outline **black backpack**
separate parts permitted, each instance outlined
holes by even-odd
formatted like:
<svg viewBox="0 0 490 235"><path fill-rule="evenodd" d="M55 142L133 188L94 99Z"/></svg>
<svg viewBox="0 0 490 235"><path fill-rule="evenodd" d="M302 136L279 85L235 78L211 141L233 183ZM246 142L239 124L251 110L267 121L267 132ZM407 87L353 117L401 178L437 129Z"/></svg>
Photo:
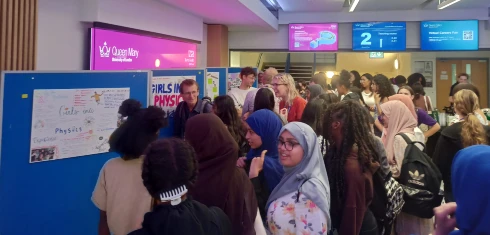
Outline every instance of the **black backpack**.
<svg viewBox="0 0 490 235"><path fill-rule="evenodd" d="M405 204L402 210L403 212L422 218L433 218L433 209L441 205L443 197L443 194L440 188L442 180L442 176L437 166L432 161L430 157L416 146L415 144L420 144L425 148L423 143L413 141L406 135L402 133L398 134L402 136L408 145L405 151L404 157L398 181L403 187L405 192L404 197Z"/></svg>

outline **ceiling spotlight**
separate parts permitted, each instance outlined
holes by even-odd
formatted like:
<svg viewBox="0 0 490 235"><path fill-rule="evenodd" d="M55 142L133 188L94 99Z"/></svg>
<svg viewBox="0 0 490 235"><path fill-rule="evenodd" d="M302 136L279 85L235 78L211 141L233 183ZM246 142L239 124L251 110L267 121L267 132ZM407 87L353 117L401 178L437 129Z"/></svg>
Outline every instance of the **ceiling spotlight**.
<svg viewBox="0 0 490 235"><path fill-rule="evenodd" d="M438 9L441 10L446 8L462 0L439 0L439 2Z"/></svg>
<svg viewBox="0 0 490 235"><path fill-rule="evenodd" d="M358 4L359 2L359 0L353 0L353 3L352 1L350 7L349 12L353 12Z"/></svg>
<svg viewBox="0 0 490 235"><path fill-rule="evenodd" d="M275 1L273 0L267 0L267 1L271 6L275 7L276 5Z"/></svg>

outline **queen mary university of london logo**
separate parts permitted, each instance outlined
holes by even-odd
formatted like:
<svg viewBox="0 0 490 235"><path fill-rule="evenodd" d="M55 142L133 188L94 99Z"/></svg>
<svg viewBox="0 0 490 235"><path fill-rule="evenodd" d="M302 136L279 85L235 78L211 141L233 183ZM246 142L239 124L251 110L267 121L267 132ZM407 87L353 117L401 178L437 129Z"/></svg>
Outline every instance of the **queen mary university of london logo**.
<svg viewBox="0 0 490 235"><path fill-rule="evenodd" d="M126 49L120 49L115 46L109 47L106 41L105 43L104 41L103 46L99 46L100 57L103 58L110 58L112 53L112 59L111 57L112 62L132 62L134 57L136 60L139 56L139 50L133 49L135 48L130 47Z"/></svg>

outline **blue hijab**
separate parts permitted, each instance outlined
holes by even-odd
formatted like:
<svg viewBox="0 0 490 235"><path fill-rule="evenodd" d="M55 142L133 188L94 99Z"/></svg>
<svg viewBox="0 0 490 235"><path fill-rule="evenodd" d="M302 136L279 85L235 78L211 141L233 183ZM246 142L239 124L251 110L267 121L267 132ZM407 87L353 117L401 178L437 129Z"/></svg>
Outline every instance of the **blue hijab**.
<svg viewBox="0 0 490 235"><path fill-rule="evenodd" d="M279 133L282 127L282 122L278 115L271 111L266 109L262 109L252 113L247 119L246 122L255 133L261 137L262 145L256 149L251 149L247 155L247 160L251 160L255 157L259 157L263 150L267 150L264 162L263 170L265 179L268 185L269 190L272 191L280 181L284 173L283 167L280 164L278 158L278 139Z"/></svg>
<svg viewBox="0 0 490 235"><path fill-rule="evenodd" d="M476 145L464 149L458 152L455 157L452 164L451 175L454 197L457 205L456 214L456 218L459 230L453 231L450 235L458 235L487 234L490 230L490 178L488 177L490 170L490 146Z"/></svg>

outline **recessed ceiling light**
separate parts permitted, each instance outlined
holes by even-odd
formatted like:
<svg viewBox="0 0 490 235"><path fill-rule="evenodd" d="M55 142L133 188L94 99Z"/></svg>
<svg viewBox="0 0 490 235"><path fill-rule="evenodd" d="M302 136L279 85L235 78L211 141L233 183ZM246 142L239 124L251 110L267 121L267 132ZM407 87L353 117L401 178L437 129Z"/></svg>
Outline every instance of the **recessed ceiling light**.
<svg viewBox="0 0 490 235"><path fill-rule="evenodd" d="M462 0L446 0L441 2L441 0L439 0L439 2L438 9L441 10L450 6Z"/></svg>
<svg viewBox="0 0 490 235"><path fill-rule="evenodd" d="M359 0L354 0L350 6L349 12L353 12L358 4L359 2Z"/></svg>

